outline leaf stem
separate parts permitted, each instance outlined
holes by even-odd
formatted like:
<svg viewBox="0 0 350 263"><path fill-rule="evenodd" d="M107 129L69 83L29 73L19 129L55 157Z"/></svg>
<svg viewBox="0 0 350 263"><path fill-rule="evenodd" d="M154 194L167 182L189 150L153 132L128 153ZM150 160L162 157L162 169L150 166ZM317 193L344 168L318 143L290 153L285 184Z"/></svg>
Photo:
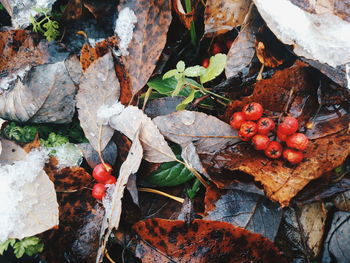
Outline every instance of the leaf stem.
<svg viewBox="0 0 350 263"><path fill-rule="evenodd" d="M167 197L176 201L180 203L183 203L184 201L184 199L179 197L174 196L158 190L150 188L138 188L138 191L143 192L147 192L161 195Z"/></svg>
<svg viewBox="0 0 350 263"><path fill-rule="evenodd" d="M191 23L190 31L191 41L194 47L195 46L197 45L197 37L196 33L195 24L193 20ZM191 0L185 0L185 4L186 12L189 13L192 11L191 2Z"/></svg>

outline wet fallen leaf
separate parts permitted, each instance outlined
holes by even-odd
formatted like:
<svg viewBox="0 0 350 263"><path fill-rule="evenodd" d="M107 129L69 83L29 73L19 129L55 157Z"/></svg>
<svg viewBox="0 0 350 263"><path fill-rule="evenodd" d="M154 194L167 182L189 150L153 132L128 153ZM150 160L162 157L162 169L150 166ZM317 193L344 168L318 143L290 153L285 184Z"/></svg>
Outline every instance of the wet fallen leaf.
<svg viewBox="0 0 350 263"><path fill-rule="evenodd" d="M337 262L344 263L348 262L350 256L350 252L348 248L349 247L350 237L349 233L350 231L350 213L342 212L336 212L333 217L332 224L331 222L331 227L325 240L324 247L324 252L322 258L322 262L326 263L330 263L335 261Z"/></svg>
<svg viewBox="0 0 350 263"><path fill-rule="evenodd" d="M254 234L241 228L235 227L228 223L203 220L195 220L189 224L183 221L176 220L152 219L137 222L133 227L139 238L136 250L136 256L141 259L144 263L149 262L158 263L171 261L192 263L193 262L226 262L231 263L235 262L239 263L244 262L286 262L272 242L258 234Z"/></svg>
<svg viewBox="0 0 350 263"><path fill-rule="evenodd" d="M207 214L203 219L219 221L230 223L235 226L241 227L253 232L258 233L268 238L273 241L277 233L282 217L282 211L277 204L270 201L263 196L238 190L219 190L213 186L206 189L206 194L205 199L206 209L205 213Z"/></svg>
<svg viewBox="0 0 350 263"><path fill-rule="evenodd" d="M144 112L136 107L132 106L128 106L119 114L113 115L109 120L109 125L116 130L122 133L132 140L133 140L140 127L140 140L144 151L143 158L148 161L157 163L174 161L176 159L174 154L155 124L153 122Z"/></svg>
<svg viewBox="0 0 350 263"><path fill-rule="evenodd" d="M253 12L250 16L250 18L245 25L243 25L241 29L233 43L227 55L227 62L225 68L225 74L227 78L233 77L244 70L251 62L254 57L255 53L255 34L258 30L257 23L255 16L257 12L255 8L251 11Z"/></svg>
<svg viewBox="0 0 350 263"><path fill-rule="evenodd" d="M345 192L338 194L333 200L334 205L341 211L350 212L350 191L345 191Z"/></svg>
<svg viewBox="0 0 350 263"><path fill-rule="evenodd" d="M180 96L177 96L173 97L166 97L154 99L148 102L144 111L150 118L154 118L158 116L165 115L172 113L176 111L176 106L181 103L184 99L184 97Z"/></svg>
<svg viewBox="0 0 350 263"><path fill-rule="evenodd" d="M96 1L98 2L91 0L84 0L83 3L84 7L88 9L93 16L98 20L99 19L101 19L106 16L111 16L113 15L116 8L115 7L115 3L113 0L101 1Z"/></svg>
<svg viewBox="0 0 350 263"><path fill-rule="evenodd" d="M100 150L102 151L107 145L114 133L113 129L106 125L104 125L98 120L97 113L98 109L102 106L110 106L117 101L120 92L119 83L115 73L113 59L111 53L107 53L107 54L95 61L86 71L82 77L77 96L77 102L80 124L85 134L93 148L97 151L99 151L99 138L100 140Z"/></svg>
<svg viewBox="0 0 350 263"><path fill-rule="evenodd" d="M62 15L63 20L66 21L72 20L76 20L81 18L83 13L82 4L82 0L69 0L68 4L66 6Z"/></svg>
<svg viewBox="0 0 350 263"><path fill-rule="evenodd" d="M100 262L103 260L104 252L107 242L111 233L114 228L118 229L121 214L122 210L122 200L124 192L126 186L130 175L137 172L141 163L143 152L142 146L139 137L139 132L141 127L139 126L138 130L135 134L133 139L133 143L127 158L123 163L120 169L118 179L116 184L109 196L105 197L104 202L104 206L106 207L106 211L101 229L100 236L100 245L97 256L96 262Z"/></svg>
<svg viewBox="0 0 350 263"><path fill-rule="evenodd" d="M224 33L242 24L249 9L251 2L250 0L216 0L209 0L206 2L205 17L205 35L210 36Z"/></svg>
<svg viewBox="0 0 350 263"><path fill-rule="evenodd" d="M172 19L171 12L171 4L169 0L153 1L138 1L122 0L118 7L119 12L126 7L130 8L135 14L137 18L137 23L133 32L133 36L128 48L129 55L125 57L121 56L121 63L124 67L130 86L131 84L132 95L134 95L145 86L153 71L164 47L166 42L167 32ZM121 82L122 88L123 90L123 82Z"/></svg>

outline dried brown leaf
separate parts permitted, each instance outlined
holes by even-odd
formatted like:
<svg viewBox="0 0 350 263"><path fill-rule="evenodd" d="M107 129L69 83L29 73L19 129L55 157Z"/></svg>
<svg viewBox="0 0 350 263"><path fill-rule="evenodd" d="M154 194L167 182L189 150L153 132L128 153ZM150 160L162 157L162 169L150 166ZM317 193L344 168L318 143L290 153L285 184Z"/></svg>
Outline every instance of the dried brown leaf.
<svg viewBox="0 0 350 263"><path fill-rule="evenodd" d="M97 117L97 110L103 105L109 106L116 102L119 97L120 88L118 80L115 73L113 59L111 53L107 53L107 54L95 61L84 73L80 82L79 90L77 96L77 102L80 124L84 132L90 143L96 151L99 151L99 137L101 125ZM101 151L105 148L114 133L113 129L106 125L102 125L101 134Z"/></svg>
<svg viewBox="0 0 350 263"><path fill-rule="evenodd" d="M345 191L345 192L338 194L333 200L334 205L341 211L350 212L350 191Z"/></svg>

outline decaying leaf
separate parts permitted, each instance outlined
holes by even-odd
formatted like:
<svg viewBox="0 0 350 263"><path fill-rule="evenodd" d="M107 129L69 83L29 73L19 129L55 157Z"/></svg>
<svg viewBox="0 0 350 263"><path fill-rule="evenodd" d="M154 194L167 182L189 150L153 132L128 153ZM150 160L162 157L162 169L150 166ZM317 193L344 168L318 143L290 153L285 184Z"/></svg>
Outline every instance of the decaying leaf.
<svg viewBox="0 0 350 263"><path fill-rule="evenodd" d="M176 158L174 154L162 135L159 131L157 127L150 118L145 115L143 111L133 106L128 106L119 114L113 115L109 120L109 125L113 128L126 135L129 139L133 140L140 127L140 140L144 151L143 158L148 161L157 163L174 161Z"/></svg>
<svg viewBox="0 0 350 263"><path fill-rule="evenodd" d="M66 21L72 20L76 20L82 17L83 10L82 9L82 0L69 0L68 4L66 6L62 15L63 20Z"/></svg>
<svg viewBox="0 0 350 263"><path fill-rule="evenodd" d="M154 263L173 262L189 263L210 262L225 262L229 263L254 262L277 262L286 262L284 258L278 251L272 242L258 234L254 234L241 228L235 227L228 223L222 222L202 220L195 220L189 224L184 221L175 220L153 219L149 219L136 223L133 227L139 238L136 250L136 256L146 263L150 262Z"/></svg>
<svg viewBox="0 0 350 263"><path fill-rule="evenodd" d="M3 140L1 141L3 149L0 158L1 161L0 174L2 189L0 192L0 211L1 215L0 222L0 242L4 242L8 238L16 238L21 239L25 237L29 237L43 232L58 225L58 205L55 190L53 184L49 179L47 175L42 169L46 159L46 152L34 151L28 154L20 147L10 141Z"/></svg>
<svg viewBox="0 0 350 263"><path fill-rule="evenodd" d="M345 191L345 192L338 194L333 200L334 205L341 211L350 212L350 191Z"/></svg>
<svg viewBox="0 0 350 263"><path fill-rule="evenodd" d="M341 263L345 263L349 261L350 256L350 252L348 248L349 247L350 237L349 233L350 231L350 213L342 212L336 212L333 218L331 228L328 233L327 237L324 244L324 252L322 258L322 262L326 263L330 263L335 261Z"/></svg>
<svg viewBox="0 0 350 263"><path fill-rule="evenodd" d="M350 31L349 14L344 13L339 17L339 10L350 10L344 6L340 8L335 2L339 3L343 1L296 1L284 0L280 1L268 0L253 0L259 12L272 32L284 43L288 45L292 45L294 52L298 55L312 60L316 60L323 64L327 64L335 68L346 64L350 62L350 56L348 51L350 48L350 36L346 33ZM301 3L305 3L310 6L312 10L307 10L300 8L300 4L295 6L296 2ZM347 21L342 19L347 17Z"/></svg>
<svg viewBox="0 0 350 263"><path fill-rule="evenodd" d="M205 17L205 34L208 36L220 34L224 33L242 24L249 9L251 2L250 0L209 0L206 2Z"/></svg>
<svg viewBox="0 0 350 263"><path fill-rule="evenodd" d="M130 175L137 172L141 163L143 152L142 146L139 137L140 125L138 131L134 134L133 143L130 150L127 158L121 166L117 182L115 186L111 191L111 195L106 197L104 200L104 204L106 211L101 229L100 236L100 245L97 257L96 262L101 262L103 258L106 245L109 237L111 233L114 228L118 229L121 214L122 210L122 200L124 192L126 186Z"/></svg>
<svg viewBox="0 0 350 263"><path fill-rule="evenodd" d="M104 125L98 120L97 113L98 109L102 106L110 106L118 100L120 92L119 83L115 73L113 59L111 53L107 53L107 54L95 61L84 73L80 82L79 90L77 96L77 102L80 124L83 129L85 134L93 148L97 151L99 150L99 135L101 134L100 150L102 151L107 145L114 133L113 129L106 125Z"/></svg>
<svg viewBox="0 0 350 263"><path fill-rule="evenodd" d="M238 190L219 190L213 186L206 189L205 203L206 205L206 215L204 219L227 222L246 229L253 232L258 233L268 238L273 241L277 233L282 217L282 211L277 204L271 202L263 196Z"/></svg>
<svg viewBox="0 0 350 263"><path fill-rule="evenodd" d="M169 0L152 1L138 1L122 0L117 9L120 11L127 7L134 12L137 18L137 22L134 29L132 39L128 47L129 56L121 56L120 60L124 67L126 76L129 80L129 84L131 85L132 95L134 95L145 86L153 71L164 47L166 42L167 32L172 19L171 12L171 4ZM123 82L121 82L122 88L123 90Z"/></svg>
<svg viewBox="0 0 350 263"><path fill-rule="evenodd" d="M257 12L255 8L252 11L251 18L247 22L241 29L238 35L234 41L227 55L227 62L225 68L225 74L227 78L233 77L235 76L250 64L255 54L255 34L258 30L257 26L257 22L255 18L253 13Z"/></svg>
<svg viewBox="0 0 350 263"><path fill-rule="evenodd" d="M184 110L164 116L160 116L153 119L154 122L158 127L161 132L167 139L183 146L185 146L192 142L193 142L196 147L198 153L214 153L224 148L228 145L240 141L233 136L237 136L237 132L228 124L213 116L204 113ZM210 136L232 136L232 138L210 138ZM204 137L209 136L209 139Z"/></svg>
<svg viewBox="0 0 350 263"><path fill-rule="evenodd" d="M65 123L70 122L74 114L75 108L75 102L74 98L76 91L76 87L73 82L72 78L75 73L70 74L68 64L77 63L74 56L69 57L69 53L54 43L48 43L44 41L39 42L36 36L23 30L12 30L0 33L0 51L3 55L0 59L0 70L3 76L0 80L1 93L0 98L0 115L5 119L13 120L23 122L27 121L36 122L48 122Z"/></svg>
<svg viewBox="0 0 350 263"><path fill-rule="evenodd" d="M176 1L172 1L174 9L180 20L187 29L189 30L191 26L191 24L194 19L195 8L194 10L193 7L191 12L185 12L184 8L182 4L181 0L174 0Z"/></svg>
<svg viewBox="0 0 350 263"><path fill-rule="evenodd" d="M317 202L305 205L299 208L288 208L285 212L277 238L278 242L283 246L287 246L287 250L290 257L295 257L302 256L305 260L310 260L317 257L321 251L322 244L325 228L327 213L324 204L321 202Z"/></svg>

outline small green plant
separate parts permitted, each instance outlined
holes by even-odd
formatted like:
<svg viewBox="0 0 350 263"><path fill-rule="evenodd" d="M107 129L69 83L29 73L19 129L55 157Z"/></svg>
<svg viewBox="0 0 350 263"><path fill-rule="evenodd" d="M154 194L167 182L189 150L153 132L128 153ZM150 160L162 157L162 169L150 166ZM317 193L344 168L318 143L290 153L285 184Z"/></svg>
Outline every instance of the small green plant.
<svg viewBox="0 0 350 263"><path fill-rule="evenodd" d="M53 132L52 131L47 139L48 140L40 139L40 144L43 146L47 148L51 148L59 146L65 144L69 142L69 140L67 137L57 134Z"/></svg>
<svg viewBox="0 0 350 263"><path fill-rule="evenodd" d="M0 10L5 10L4 6L0 3Z"/></svg>
<svg viewBox="0 0 350 263"><path fill-rule="evenodd" d="M25 254L29 256L32 256L43 251L44 247L43 243L41 242L40 238L36 237L27 237L21 240L11 239L6 240L4 243L0 243L0 255L4 255L2 254L10 247L12 247L15 255L17 258L21 258Z"/></svg>
<svg viewBox="0 0 350 263"><path fill-rule="evenodd" d="M31 23L33 27L33 31L41 33L45 36L48 41L52 41L56 39L59 35L60 34L59 30L59 26L58 22L53 19L53 15L50 9L42 8L36 8L38 7L32 9L37 12L40 18L37 20L32 16L30 16L30 23Z"/></svg>
<svg viewBox="0 0 350 263"><path fill-rule="evenodd" d="M26 126L22 127L17 125L15 122L11 122L8 126L6 126L3 132L6 137L12 140L23 143L27 143L33 141L38 131L37 127L31 126Z"/></svg>
<svg viewBox="0 0 350 263"><path fill-rule="evenodd" d="M204 84L214 79L223 72L226 62L226 55L220 53L211 57L209 66L206 68L198 65L186 68L185 64L182 60L177 63L176 68L165 73L161 82L152 80L147 84L158 92L167 96L171 95L172 96L183 95L187 97L177 106L177 110L184 110L188 104L192 102L195 98L200 97L198 94L204 95L208 94L216 97L228 103L229 99L212 92L204 87ZM192 79L196 77L199 81Z"/></svg>

